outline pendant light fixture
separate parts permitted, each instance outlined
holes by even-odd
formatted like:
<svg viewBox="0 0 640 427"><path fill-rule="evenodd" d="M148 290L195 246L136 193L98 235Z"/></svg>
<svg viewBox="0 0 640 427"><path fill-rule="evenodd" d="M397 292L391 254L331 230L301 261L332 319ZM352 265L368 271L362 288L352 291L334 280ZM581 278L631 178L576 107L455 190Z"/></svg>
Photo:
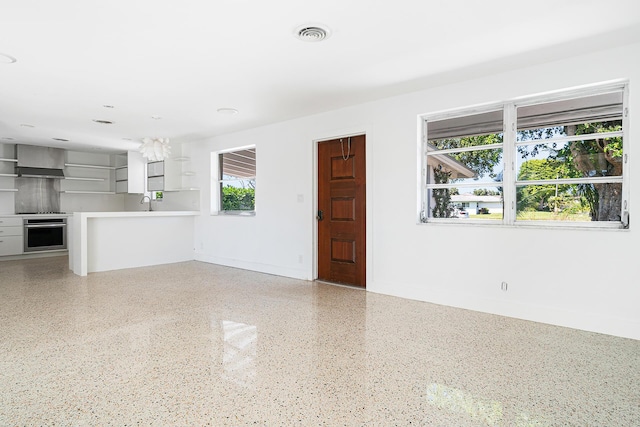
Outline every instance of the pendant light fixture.
<svg viewBox="0 0 640 427"><path fill-rule="evenodd" d="M171 152L171 148L169 145L169 138L142 138L142 144L139 149L143 156L150 161L161 161L169 157Z"/></svg>

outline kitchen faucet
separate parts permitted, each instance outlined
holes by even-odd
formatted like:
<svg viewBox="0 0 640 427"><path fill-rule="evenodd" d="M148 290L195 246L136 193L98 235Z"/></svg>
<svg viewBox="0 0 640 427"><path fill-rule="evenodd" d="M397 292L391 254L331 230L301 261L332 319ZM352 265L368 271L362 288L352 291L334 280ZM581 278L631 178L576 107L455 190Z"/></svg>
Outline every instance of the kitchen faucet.
<svg viewBox="0 0 640 427"><path fill-rule="evenodd" d="M152 207L151 202L152 201L150 196L146 196L145 194L140 202L140 204L142 204L144 203L146 198L148 199L149 205L148 211L150 212L152 211Z"/></svg>

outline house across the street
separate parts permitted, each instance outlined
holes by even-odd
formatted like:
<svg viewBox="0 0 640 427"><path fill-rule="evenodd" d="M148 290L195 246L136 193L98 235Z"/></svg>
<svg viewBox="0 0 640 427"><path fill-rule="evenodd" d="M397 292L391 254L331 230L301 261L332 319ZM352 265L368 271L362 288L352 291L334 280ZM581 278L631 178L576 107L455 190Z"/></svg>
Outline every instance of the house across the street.
<svg viewBox="0 0 640 427"><path fill-rule="evenodd" d="M471 215L480 214L483 208L488 210L488 213L503 213L503 203L501 195L477 195L468 193L466 194L451 195L451 201L455 208L459 210L465 210Z"/></svg>

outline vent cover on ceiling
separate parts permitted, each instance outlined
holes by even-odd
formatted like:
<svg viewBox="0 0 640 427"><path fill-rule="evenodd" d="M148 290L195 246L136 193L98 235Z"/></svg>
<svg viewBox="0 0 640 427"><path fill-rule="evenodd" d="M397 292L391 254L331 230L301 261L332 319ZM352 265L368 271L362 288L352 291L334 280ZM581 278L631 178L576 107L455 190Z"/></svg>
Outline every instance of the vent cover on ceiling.
<svg viewBox="0 0 640 427"><path fill-rule="evenodd" d="M316 42L321 41L328 37L328 32L323 28L316 26L304 26L297 31L297 36L300 40L310 42Z"/></svg>

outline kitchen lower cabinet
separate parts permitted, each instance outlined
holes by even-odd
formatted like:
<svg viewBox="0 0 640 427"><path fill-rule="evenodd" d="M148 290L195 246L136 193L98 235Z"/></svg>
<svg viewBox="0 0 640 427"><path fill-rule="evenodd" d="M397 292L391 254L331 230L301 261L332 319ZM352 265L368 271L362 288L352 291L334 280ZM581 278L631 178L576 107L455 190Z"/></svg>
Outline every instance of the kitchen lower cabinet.
<svg viewBox="0 0 640 427"><path fill-rule="evenodd" d="M0 217L0 256L15 255L19 255L23 253L23 248L24 244L23 237L23 226L21 217Z"/></svg>

